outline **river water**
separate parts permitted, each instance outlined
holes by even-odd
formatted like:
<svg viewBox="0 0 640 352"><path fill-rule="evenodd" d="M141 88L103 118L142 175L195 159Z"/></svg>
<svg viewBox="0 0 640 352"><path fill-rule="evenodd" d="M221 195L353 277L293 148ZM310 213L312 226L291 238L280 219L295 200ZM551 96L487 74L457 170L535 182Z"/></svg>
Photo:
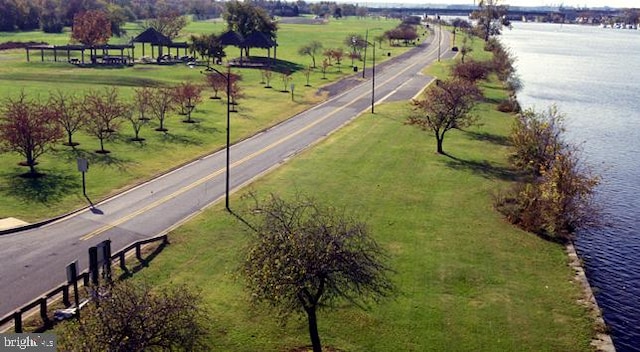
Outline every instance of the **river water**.
<svg viewBox="0 0 640 352"><path fill-rule="evenodd" d="M523 106L542 110L555 103L566 116L567 138L582 147L584 159L602 176L602 183L598 190L597 199L603 206L605 227L577 234L576 246L585 264L587 275L612 336L618 352L640 351L640 31L608 29L587 26L527 23L514 23L514 28L503 33L501 40L517 57L517 70L525 86L517 96Z"/></svg>

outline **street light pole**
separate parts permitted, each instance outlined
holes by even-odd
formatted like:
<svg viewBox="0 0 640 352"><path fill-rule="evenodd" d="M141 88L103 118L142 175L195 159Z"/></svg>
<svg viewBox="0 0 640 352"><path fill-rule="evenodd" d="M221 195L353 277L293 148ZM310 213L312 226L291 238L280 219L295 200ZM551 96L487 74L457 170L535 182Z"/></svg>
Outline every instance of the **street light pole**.
<svg viewBox="0 0 640 352"><path fill-rule="evenodd" d="M231 86L230 65L227 65L227 71L226 75L220 71L214 68L209 65L207 65L206 71L214 71L226 80L227 85L226 87L227 101L226 124L227 122L226 135L226 160L225 183L225 206L227 211L231 212L229 201L230 175L230 111L231 113L230 104L231 99L230 95L231 91Z"/></svg>
<svg viewBox="0 0 640 352"><path fill-rule="evenodd" d="M375 94L375 58L376 60L375 51L375 42L372 47L373 47L373 55L372 74L372 85L371 104L371 113L374 114L374 108L375 98L374 100Z"/></svg>
<svg viewBox="0 0 640 352"><path fill-rule="evenodd" d="M227 211L231 212L229 201L230 175L230 98L230 88L231 84L230 75L230 65L228 65L226 78L227 84L226 90L227 98L227 124L226 147L226 169L225 192L225 206Z"/></svg>
<svg viewBox="0 0 640 352"><path fill-rule="evenodd" d="M362 77L364 80L365 76L366 58L367 53L368 41L368 31L369 31L368 29L366 30L365 39L364 57L363 62Z"/></svg>
<svg viewBox="0 0 640 352"><path fill-rule="evenodd" d="M440 16L438 15L437 14L437 18L439 26L438 45L438 62L440 62L441 54L441 48L442 24L440 20Z"/></svg>

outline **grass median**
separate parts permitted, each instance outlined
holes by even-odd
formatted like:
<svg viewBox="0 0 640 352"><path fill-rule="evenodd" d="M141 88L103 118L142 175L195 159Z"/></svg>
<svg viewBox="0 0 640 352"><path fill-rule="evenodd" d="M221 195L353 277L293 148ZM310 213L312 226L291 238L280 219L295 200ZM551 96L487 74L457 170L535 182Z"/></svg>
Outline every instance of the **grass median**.
<svg viewBox="0 0 640 352"><path fill-rule="evenodd" d="M394 279L399 288L398 296L364 311L348 305L320 312L319 325L323 345L349 351L588 351L592 328L586 309L576 303L582 292L574 282L563 248L515 228L502 219L492 206L493 194L514 181L507 161L508 148L506 138L511 122L511 116L496 112L494 105L482 104L476 109L484 125L464 131L452 131L444 144L449 157L436 154L433 137L404 123L410 108L405 101L380 105L375 115L365 114L318 145L252 184L249 189L262 194L276 192L284 196L300 192L355 213L367 220L374 236L391 254L391 265L396 272ZM268 310L251 307L236 272L247 236L245 226L217 205L170 234L172 245L142 273L142 278L160 286L187 282L202 289L210 313L212 333L209 337L211 350L232 351L286 351L309 344L305 320L292 319L284 328ZM485 95L505 96L498 84L484 84ZM238 194L231 199L232 208L241 214L245 206Z"/></svg>

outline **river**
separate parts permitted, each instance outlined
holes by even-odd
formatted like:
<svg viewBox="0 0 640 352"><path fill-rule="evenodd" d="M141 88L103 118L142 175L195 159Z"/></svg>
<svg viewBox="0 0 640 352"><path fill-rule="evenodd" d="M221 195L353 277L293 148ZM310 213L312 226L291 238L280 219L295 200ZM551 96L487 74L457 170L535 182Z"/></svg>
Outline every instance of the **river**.
<svg viewBox="0 0 640 352"><path fill-rule="evenodd" d="M502 42L511 49L517 58L517 71L525 87L517 95L523 107L532 107L542 110L555 103L566 116L567 138L582 147L584 159L602 176L602 182L597 191L597 199L603 209L604 228L578 233L576 246L585 265L587 276L611 333L616 348L618 352L640 351L640 57L640 31L608 29L587 26L527 23L514 23L513 29L505 31L501 37Z"/></svg>

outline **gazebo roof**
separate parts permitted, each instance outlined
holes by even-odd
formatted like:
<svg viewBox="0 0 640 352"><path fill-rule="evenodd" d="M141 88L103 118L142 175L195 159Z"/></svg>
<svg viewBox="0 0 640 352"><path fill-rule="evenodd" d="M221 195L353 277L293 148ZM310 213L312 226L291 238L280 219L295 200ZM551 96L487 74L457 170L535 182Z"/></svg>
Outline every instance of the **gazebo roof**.
<svg viewBox="0 0 640 352"><path fill-rule="evenodd" d="M266 49L273 47L277 45L274 40L264 33L260 32L253 32L248 36L246 37L243 46L249 47L262 48Z"/></svg>
<svg viewBox="0 0 640 352"><path fill-rule="evenodd" d="M172 43L171 39L159 32L155 29L150 27L145 30L132 40L132 42L150 43L153 44L168 45Z"/></svg>
<svg viewBox="0 0 640 352"><path fill-rule="evenodd" d="M243 36L234 31L228 31L224 33L219 37L220 42L222 45L226 45L241 46L244 42Z"/></svg>

